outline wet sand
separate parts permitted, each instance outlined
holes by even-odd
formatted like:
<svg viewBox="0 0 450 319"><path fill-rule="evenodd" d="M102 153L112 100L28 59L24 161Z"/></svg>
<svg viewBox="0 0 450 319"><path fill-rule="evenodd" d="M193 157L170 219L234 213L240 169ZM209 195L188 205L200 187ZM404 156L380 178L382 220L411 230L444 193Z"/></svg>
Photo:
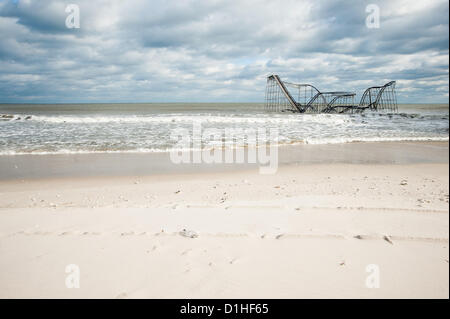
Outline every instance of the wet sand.
<svg viewBox="0 0 450 319"><path fill-rule="evenodd" d="M18 155L0 156L0 180L54 178L65 177L110 176L136 176L178 174L196 174L204 172L228 172L238 170L258 170L258 164L207 164L203 163L175 164L170 160L169 153L102 153L98 154L71 154L49 155ZM280 165L328 164L335 163L366 164L400 164L423 163L447 163L449 158L448 142L375 142L368 143L327 144L323 145L288 145L278 148L278 161Z"/></svg>

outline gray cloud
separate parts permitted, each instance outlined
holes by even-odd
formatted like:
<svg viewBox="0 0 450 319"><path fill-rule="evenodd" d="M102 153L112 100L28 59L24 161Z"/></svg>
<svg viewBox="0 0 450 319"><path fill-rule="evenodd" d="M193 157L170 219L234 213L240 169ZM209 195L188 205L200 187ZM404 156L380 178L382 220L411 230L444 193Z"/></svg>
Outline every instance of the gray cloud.
<svg viewBox="0 0 450 319"><path fill-rule="evenodd" d="M367 14L364 8L373 1L297 1L293 0L273 1L266 0L230 1L155 1L83 0L75 1L80 7L81 29L66 29L65 24L67 2L54 0L43 1L20 0L16 3L3 0L0 4L0 102L128 102L173 101L263 101L265 78L269 73L277 73L287 80L313 84L322 89L356 90L360 94L365 87L393 79L398 81L399 100L405 102L448 102L448 0L438 0L421 3L411 0L377 1L381 14L380 29L368 29L365 25Z"/></svg>

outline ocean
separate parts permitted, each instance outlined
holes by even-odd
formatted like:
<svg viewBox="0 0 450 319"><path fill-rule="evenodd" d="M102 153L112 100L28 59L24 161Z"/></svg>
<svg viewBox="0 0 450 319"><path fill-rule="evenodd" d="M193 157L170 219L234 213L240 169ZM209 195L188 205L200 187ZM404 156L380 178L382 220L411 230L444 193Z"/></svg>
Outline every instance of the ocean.
<svg viewBox="0 0 450 319"><path fill-rule="evenodd" d="M166 152L174 148L178 141L170 137L174 129L181 128L192 131L194 123L200 123L202 129L213 128L221 130L232 129L277 129L278 133L276 143L281 144L328 144L358 142L399 141L449 141L449 104L399 104L399 112L395 114L366 112L361 114L307 114L275 113L265 112L263 103L187 103L165 104L152 103L148 104L6 104L0 105L0 155L39 154L141 152ZM203 141L202 148L228 147L228 145L249 146L252 142L243 134L234 144L224 139Z"/></svg>

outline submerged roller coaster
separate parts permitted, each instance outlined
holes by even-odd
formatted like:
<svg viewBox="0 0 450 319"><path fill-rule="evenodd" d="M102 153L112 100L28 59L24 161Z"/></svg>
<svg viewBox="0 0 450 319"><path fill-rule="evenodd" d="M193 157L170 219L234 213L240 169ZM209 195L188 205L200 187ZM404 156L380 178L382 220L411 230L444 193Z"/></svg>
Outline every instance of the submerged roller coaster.
<svg viewBox="0 0 450 319"><path fill-rule="evenodd" d="M358 106L355 103L355 92L342 92L338 91L326 92L322 92L312 85L308 84L296 84L282 81L278 75L270 75L267 79L265 108L269 111L304 113L346 113L361 112L367 109L374 111L378 111L397 112L397 104L395 90L395 81L392 81L382 86L371 87L365 90Z"/></svg>

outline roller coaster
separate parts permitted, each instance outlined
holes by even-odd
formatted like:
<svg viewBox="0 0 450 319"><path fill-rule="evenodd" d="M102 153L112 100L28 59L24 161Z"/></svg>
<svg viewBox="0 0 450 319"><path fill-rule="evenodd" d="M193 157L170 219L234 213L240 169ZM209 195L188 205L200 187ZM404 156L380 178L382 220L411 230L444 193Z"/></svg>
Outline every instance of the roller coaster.
<svg viewBox="0 0 450 319"><path fill-rule="evenodd" d="M332 92L321 92L317 88L310 84L298 84L282 81L278 75L270 75L267 79L267 83L265 95L265 109L269 111L303 113L358 113L368 109L372 111L398 112L395 88L396 81L389 82L382 86L377 86L371 87L365 90L361 98L359 105L355 105L355 99L356 93L352 92L330 91Z"/></svg>

